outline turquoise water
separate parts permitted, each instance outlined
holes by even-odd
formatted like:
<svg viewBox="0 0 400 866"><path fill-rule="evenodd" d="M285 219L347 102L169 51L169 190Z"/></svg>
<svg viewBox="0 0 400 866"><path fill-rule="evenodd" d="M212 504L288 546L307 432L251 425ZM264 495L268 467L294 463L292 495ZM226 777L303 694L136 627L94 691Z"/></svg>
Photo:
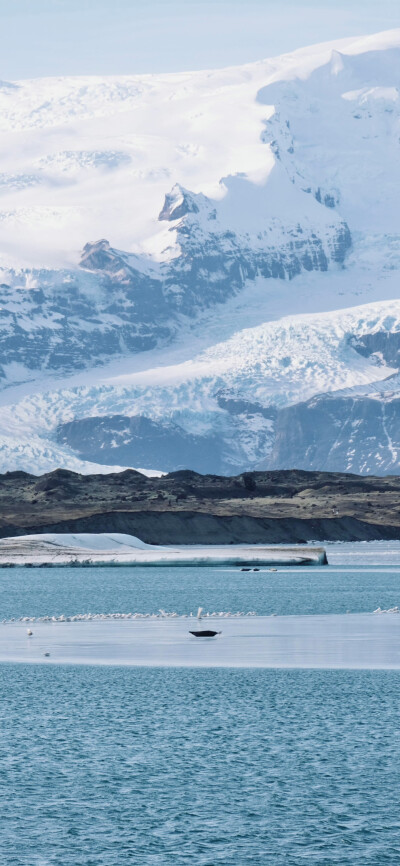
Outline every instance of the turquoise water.
<svg viewBox="0 0 400 866"><path fill-rule="evenodd" d="M264 570L257 572L241 572L239 568L230 570L207 568L68 568L17 568L0 570L0 619L23 616L68 615L79 613L142 612L156 612L161 608L183 614L197 611L199 605L210 611L255 611L259 614L315 614L355 612L370 612L378 607L387 608L400 604L400 569L392 566L333 566L326 567L279 569L277 573Z"/></svg>
<svg viewBox="0 0 400 866"><path fill-rule="evenodd" d="M347 866L397 864L400 860L400 788L398 766L400 738L400 676L397 672L140 669L1 665L0 670L0 791L1 863L10 866L159 866L239 864L243 866L301 866L306 863Z"/></svg>
<svg viewBox="0 0 400 866"><path fill-rule="evenodd" d="M0 673L0 866L159 866L301 866L305 864L352 866L396 866L400 861L400 785L398 767L400 739L400 673L393 671L178 669L27 665L1 664ZM209 569L1 569L0 574L0 619L30 615L171 610L186 614L201 604L208 610L255 610L259 613L340 613L400 605L400 569L393 565L357 565L353 557L352 564L308 569L279 569L278 573Z"/></svg>

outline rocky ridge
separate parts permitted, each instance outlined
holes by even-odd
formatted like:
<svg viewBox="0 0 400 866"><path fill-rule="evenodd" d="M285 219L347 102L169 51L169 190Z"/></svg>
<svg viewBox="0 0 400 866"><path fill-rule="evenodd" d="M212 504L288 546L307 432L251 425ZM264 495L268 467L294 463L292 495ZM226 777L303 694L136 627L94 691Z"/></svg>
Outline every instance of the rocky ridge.
<svg viewBox="0 0 400 866"><path fill-rule="evenodd" d="M79 269L68 271L34 270L4 271L0 292L0 383L6 379L4 364L20 364L33 371L49 370L66 373L103 363L107 358L144 351L166 343L176 336L182 316L192 320L206 309L222 303L242 290L248 281L260 276L266 279L292 279L303 271L327 271L329 266L342 265L351 246L351 236L347 224L336 217L318 224L317 213L314 226L307 221L293 226L275 219L255 236L239 234L218 218L218 206L203 195L195 195L177 185L166 198L159 219L170 223L177 254L157 267L152 260L114 249L106 239L84 244Z"/></svg>
<svg viewBox="0 0 400 866"><path fill-rule="evenodd" d="M132 470L114 474L83 476L63 469L38 477L21 472L13 472L0 476L0 537L53 532L122 532L137 536L147 543L162 544L303 543L308 541L392 539L400 538L400 477L379 478L330 473L287 471L245 473L235 477L203 475L190 471L173 472L161 478L148 478Z"/></svg>

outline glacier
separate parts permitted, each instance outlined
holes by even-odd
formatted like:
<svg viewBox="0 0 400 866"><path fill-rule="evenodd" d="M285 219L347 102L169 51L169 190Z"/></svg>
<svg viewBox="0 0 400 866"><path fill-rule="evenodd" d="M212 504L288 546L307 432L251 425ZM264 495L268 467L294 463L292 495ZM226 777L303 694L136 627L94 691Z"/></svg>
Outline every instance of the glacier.
<svg viewBox="0 0 400 866"><path fill-rule="evenodd" d="M255 468L337 469L380 474L398 471L400 450L399 400L400 336L399 270L400 266L399 144L400 136L400 29L372 36L318 45L242 67L163 75L56 78L4 83L0 88L0 127L3 141L0 187L0 471L20 469L40 474L60 466L80 472L105 472L130 466L160 473L185 467L224 474Z"/></svg>

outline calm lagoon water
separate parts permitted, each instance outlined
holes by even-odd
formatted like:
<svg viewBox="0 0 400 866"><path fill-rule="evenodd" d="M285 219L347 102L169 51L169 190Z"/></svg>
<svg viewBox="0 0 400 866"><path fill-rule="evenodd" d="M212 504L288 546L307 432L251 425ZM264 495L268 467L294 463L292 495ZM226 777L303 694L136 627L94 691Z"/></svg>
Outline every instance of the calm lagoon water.
<svg viewBox="0 0 400 866"><path fill-rule="evenodd" d="M178 866L182 864L256 866L301 866L305 863L346 866L399 864L400 860L400 784L398 766L400 739L400 673L395 671L179 669L28 665L2 664L0 668L0 866ZM12 616L120 611L195 610L200 603L209 610L255 610L259 613L337 613L400 605L400 552L379 547L379 556L365 556L366 547L351 548L345 563L341 554L329 568L249 572L202 569L13 569L0 571L0 619Z"/></svg>
<svg viewBox="0 0 400 866"><path fill-rule="evenodd" d="M268 569L244 572L237 568L140 568L118 567L86 568L24 568L0 569L0 620L19 616L68 615L82 613L141 612L157 613L160 609L181 614L196 612L199 605L206 611L255 611L260 615L317 614L371 612L378 607L389 608L400 604L400 544L383 543L372 545L334 545L328 553L331 562L330 566L279 568L275 573Z"/></svg>

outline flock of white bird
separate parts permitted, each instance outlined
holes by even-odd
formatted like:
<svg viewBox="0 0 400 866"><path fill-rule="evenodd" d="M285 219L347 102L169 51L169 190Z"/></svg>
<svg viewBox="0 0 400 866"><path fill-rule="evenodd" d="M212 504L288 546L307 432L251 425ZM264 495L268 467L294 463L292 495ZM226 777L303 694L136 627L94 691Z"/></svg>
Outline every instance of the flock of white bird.
<svg viewBox="0 0 400 866"><path fill-rule="evenodd" d="M35 617L24 617L4 619L0 623L5 625L18 622L23 623L58 623L77 622L123 620L144 620L149 619L153 620L168 619L202 619L253 617L258 615L256 611L244 611L232 612L216 611L204 613L201 607L196 616L192 612L189 614L180 614L174 611L170 612L161 609L156 613L142 613L138 612L132 613L84 613L67 616L63 614L56 616L51 616L47 615ZM373 611L374 614L396 613L400 613L400 608L395 606L387 609L378 608ZM32 628L28 627L26 632L29 637L33 636ZM276 616L272 612L269 616Z"/></svg>
<svg viewBox="0 0 400 866"><path fill-rule="evenodd" d="M41 623L84 622L98 620L104 621L115 620L132 620L178 618L183 619L198 618L233 618L249 616L258 616L255 611L242 612L244 611L232 612L217 611L203 613L201 608L201 614L194 615L192 612L189 614L179 614L176 612L168 612L161 609L156 613L141 613L137 612L133 613L86 613L67 616L63 614L55 616L23 617L4 619L0 623L4 625L18 622L25 623ZM28 637L34 634L29 626L27 631Z"/></svg>

